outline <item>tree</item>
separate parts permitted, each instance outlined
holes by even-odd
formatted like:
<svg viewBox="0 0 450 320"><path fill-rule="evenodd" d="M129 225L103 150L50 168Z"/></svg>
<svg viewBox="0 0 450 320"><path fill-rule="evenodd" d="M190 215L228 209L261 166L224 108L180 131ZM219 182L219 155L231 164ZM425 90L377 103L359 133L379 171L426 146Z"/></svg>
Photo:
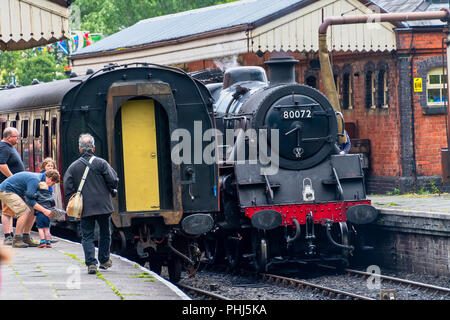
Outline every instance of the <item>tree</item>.
<svg viewBox="0 0 450 320"><path fill-rule="evenodd" d="M62 79L66 78L64 75L64 70L62 65L57 64L55 57L51 54L44 52L45 53L31 55L28 57L23 57L17 69L17 75L20 86L29 85L32 83L33 79L37 79L41 82L49 82L55 79Z"/></svg>
<svg viewBox="0 0 450 320"><path fill-rule="evenodd" d="M0 51L0 85L6 85L14 82L16 71L17 73L17 63L20 57L20 51L8 51L4 52Z"/></svg>

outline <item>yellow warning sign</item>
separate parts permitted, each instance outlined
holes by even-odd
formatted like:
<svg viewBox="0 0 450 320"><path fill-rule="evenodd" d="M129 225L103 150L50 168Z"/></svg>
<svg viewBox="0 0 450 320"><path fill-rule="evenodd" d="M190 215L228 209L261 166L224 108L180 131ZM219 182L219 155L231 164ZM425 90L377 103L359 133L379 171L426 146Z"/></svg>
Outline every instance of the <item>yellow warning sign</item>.
<svg viewBox="0 0 450 320"><path fill-rule="evenodd" d="M414 78L414 92L421 92L423 91L422 82L422 78Z"/></svg>

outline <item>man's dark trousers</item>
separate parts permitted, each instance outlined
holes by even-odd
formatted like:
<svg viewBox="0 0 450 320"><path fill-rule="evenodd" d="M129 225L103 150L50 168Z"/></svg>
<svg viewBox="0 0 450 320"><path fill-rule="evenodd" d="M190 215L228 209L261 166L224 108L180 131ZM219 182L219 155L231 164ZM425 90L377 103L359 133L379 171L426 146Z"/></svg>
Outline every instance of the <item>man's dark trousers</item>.
<svg viewBox="0 0 450 320"><path fill-rule="evenodd" d="M97 260L95 257L95 246L94 241L96 240L94 236L95 232L95 222L96 220L99 226L98 253L98 259L101 265L102 264L108 261L110 257L111 234L110 231L110 220L111 214L103 214L86 217L81 219L82 244L85 256L85 260L86 266L97 265Z"/></svg>

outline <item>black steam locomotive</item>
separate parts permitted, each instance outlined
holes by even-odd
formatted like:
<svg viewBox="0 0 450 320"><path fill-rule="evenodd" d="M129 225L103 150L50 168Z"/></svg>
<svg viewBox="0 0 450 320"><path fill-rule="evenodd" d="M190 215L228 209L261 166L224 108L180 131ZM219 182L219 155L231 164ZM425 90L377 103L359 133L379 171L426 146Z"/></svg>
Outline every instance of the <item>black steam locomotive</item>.
<svg viewBox="0 0 450 320"><path fill-rule="evenodd" d="M234 135L225 133L230 130L234 131L235 140L219 139L219 148L223 147L220 159L221 212L215 215L215 229L207 237L206 256L213 261L219 252L232 267L243 260L251 260L258 271L266 271L280 263L291 262L335 262L340 266L346 266L350 255L356 250L355 244L360 243L356 231L358 225L369 223L375 220L377 212L366 198L363 172L359 154L342 154L337 144L339 134L337 123L341 119L325 96L313 88L295 83L294 65L298 62L290 58L273 58L267 62L271 78L267 80L265 70L259 67L241 67L228 69L225 74L223 84L207 84L215 100L214 107L218 131L229 137Z"/></svg>
<svg viewBox="0 0 450 320"><path fill-rule="evenodd" d="M377 214L366 198L360 161L358 155L340 155L336 143L338 135L335 111L321 93L309 87L294 83L293 61L271 60L270 84L262 68L231 69L225 73L223 84L205 85L179 69L144 63L106 66L102 69L79 77L11 89L0 90L0 120L3 130L9 126L17 127L22 136L18 148L27 170L38 171L41 160L49 156L56 160L62 174L78 156L77 137L82 133L91 133L96 141L96 154L108 160L119 174L120 182L112 216L113 230L113 249L120 253L133 251L155 271L160 273L162 265L168 265L170 280L179 281L183 265L192 268L199 262L212 263L221 260L233 266L246 261L253 263L258 270L267 270L278 263L288 261L346 261L353 250L351 232L358 224L371 222ZM79 221L66 216L52 224L77 230Z"/></svg>

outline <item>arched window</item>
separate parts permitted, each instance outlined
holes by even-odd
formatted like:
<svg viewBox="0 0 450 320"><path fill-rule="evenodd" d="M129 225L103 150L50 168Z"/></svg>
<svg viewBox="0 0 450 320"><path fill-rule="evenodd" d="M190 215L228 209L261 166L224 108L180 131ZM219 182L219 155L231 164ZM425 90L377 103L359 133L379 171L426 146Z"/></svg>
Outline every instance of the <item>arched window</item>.
<svg viewBox="0 0 450 320"><path fill-rule="evenodd" d="M374 108L375 106L375 101L374 96L375 92L374 81L374 75L373 71L370 71L370 70L366 72L365 77L365 106L368 108Z"/></svg>
<svg viewBox="0 0 450 320"><path fill-rule="evenodd" d="M382 62L381 61L378 65L377 70L377 79L376 83L377 99L377 104L376 102L377 107L382 108L388 108L389 104L389 87L388 83L389 77L388 67L386 63Z"/></svg>
<svg viewBox="0 0 450 320"><path fill-rule="evenodd" d="M345 65L343 69L342 84L342 105L343 109L353 109L353 85L352 87L353 81L353 70L351 66L349 65Z"/></svg>
<svg viewBox="0 0 450 320"><path fill-rule="evenodd" d="M374 65L371 61L365 65L364 69L365 79L365 104L366 108L370 108L372 109L376 108L375 95L375 74Z"/></svg>

